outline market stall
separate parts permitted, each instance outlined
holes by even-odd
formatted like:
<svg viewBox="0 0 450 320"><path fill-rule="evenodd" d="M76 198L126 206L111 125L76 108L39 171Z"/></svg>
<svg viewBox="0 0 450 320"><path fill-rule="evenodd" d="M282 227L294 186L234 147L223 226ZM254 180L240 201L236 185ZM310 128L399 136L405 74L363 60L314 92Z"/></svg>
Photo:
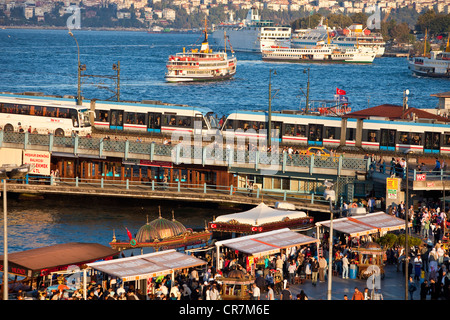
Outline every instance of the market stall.
<svg viewBox="0 0 450 320"><path fill-rule="evenodd" d="M111 275L121 279L125 282L130 281L147 280L156 277L171 274L173 280L175 271L199 266L208 264L207 262L190 255L183 254L174 250L167 250L165 251L157 252L130 257L87 264L88 267ZM85 272L84 281L84 292L86 292L86 274Z"/></svg>

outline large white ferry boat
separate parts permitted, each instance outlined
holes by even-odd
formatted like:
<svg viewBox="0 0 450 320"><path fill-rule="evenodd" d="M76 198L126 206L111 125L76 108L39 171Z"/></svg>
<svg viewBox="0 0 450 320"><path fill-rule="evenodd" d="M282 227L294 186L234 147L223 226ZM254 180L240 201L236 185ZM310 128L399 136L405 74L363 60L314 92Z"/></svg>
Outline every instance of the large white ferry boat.
<svg viewBox="0 0 450 320"><path fill-rule="evenodd" d="M370 48L375 52L377 57L381 57L385 52L385 42L381 34L377 33L373 33L368 29L363 29L362 24L354 24L347 28L341 29L333 29L323 24L323 19L315 29L297 29L292 33L291 40L291 47L296 48L310 48L316 46L318 42L325 41L329 35L331 39L331 44L334 44L342 48L354 47L355 46Z"/></svg>
<svg viewBox="0 0 450 320"><path fill-rule="evenodd" d="M361 47L361 48L356 47L350 48L340 48L336 45L332 44L325 44L321 41L315 48L300 48L278 47L273 47L262 51L262 58L264 61L287 62L303 62L334 63L372 63L376 55L370 48Z"/></svg>
<svg viewBox="0 0 450 320"><path fill-rule="evenodd" d="M445 51L431 51L429 56L420 56L410 57L408 62L408 66L411 71L416 75L422 76L433 77L450 78L450 46L448 40L447 46Z"/></svg>
<svg viewBox="0 0 450 320"><path fill-rule="evenodd" d="M214 44L220 47L224 45L223 39L225 33L232 47L235 51L254 52L260 53L264 49L273 46L290 46L291 32L291 26L276 26L273 21L267 20L261 20L258 11L257 7L252 7L248 13L246 19L239 21L233 21L233 17L231 16L229 22L223 22L213 28L213 31L211 37Z"/></svg>
<svg viewBox="0 0 450 320"><path fill-rule="evenodd" d="M235 58L233 50L230 57L226 50L220 52L211 50L208 41L208 35L205 22L205 37L201 45L200 50L194 49L186 52L184 48L182 53L178 53L174 56L170 56L166 65L167 71L165 77L167 82L183 82L206 81L213 81L226 80L232 78L236 72L237 59Z"/></svg>

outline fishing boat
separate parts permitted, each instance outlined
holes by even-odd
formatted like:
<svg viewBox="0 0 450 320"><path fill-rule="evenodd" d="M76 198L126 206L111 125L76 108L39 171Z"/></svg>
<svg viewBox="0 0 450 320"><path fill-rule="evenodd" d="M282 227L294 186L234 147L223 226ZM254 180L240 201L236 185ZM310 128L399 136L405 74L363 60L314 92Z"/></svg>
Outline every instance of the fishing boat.
<svg viewBox="0 0 450 320"><path fill-rule="evenodd" d="M421 76L433 77L446 78L450 78L450 36L449 36L446 47L445 51L432 50L428 56L426 53L426 44L424 47L424 52L423 56L413 56L409 58L408 65L409 69L416 75Z"/></svg>
<svg viewBox="0 0 450 320"><path fill-rule="evenodd" d="M236 71L237 60L231 47L231 56L229 56L226 50L222 51L213 51L210 47L208 41L208 34L205 18L205 37L201 45L200 50L194 49L186 52L184 48L182 53L178 53L174 56L170 56L166 66L167 70L165 77L167 82L185 82L208 81L217 81L230 79L235 75Z"/></svg>
<svg viewBox="0 0 450 320"><path fill-rule="evenodd" d="M324 63L372 63L376 56L373 50L364 47L360 48L356 47L348 48L339 48L337 45L320 43L318 45L312 48L300 48L278 47L272 47L262 52L262 58L264 61L283 62L296 62L307 63L311 62Z"/></svg>
<svg viewBox="0 0 450 320"><path fill-rule="evenodd" d="M224 32L226 32L228 38L235 51L250 52L260 53L264 49L274 45L283 46L289 46L291 37L291 27L277 25L271 20L261 20L258 10L254 5L248 12L246 18L241 21L234 21L233 17L231 14L229 21L221 23L213 28L213 31L211 37L215 45L221 47L224 41L222 41Z"/></svg>

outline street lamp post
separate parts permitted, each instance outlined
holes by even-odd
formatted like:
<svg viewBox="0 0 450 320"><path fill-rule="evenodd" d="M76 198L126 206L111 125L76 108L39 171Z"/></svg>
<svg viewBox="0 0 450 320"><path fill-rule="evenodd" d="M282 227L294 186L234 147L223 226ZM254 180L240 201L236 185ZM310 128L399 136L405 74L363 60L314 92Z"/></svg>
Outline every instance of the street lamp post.
<svg viewBox="0 0 450 320"><path fill-rule="evenodd" d="M327 300L332 300L332 279L333 245L333 220L334 216L333 203L336 198L335 190L332 189L334 184L325 180L324 184L326 188L324 195L325 200L329 200L330 210L330 225L329 238L328 261L328 281Z"/></svg>
<svg viewBox="0 0 450 320"><path fill-rule="evenodd" d="M77 82L78 80L77 87L77 105L82 105L81 90L81 70L80 55L80 51L77 39L71 31L69 31L69 34L75 41L76 42L78 55L77 54L78 59L77 76Z"/></svg>
<svg viewBox="0 0 450 320"><path fill-rule="evenodd" d="M272 73L275 75L277 75L276 70L272 69L270 69L269 72L269 92L268 111L268 126L267 135L268 133L267 140L267 144L269 148L271 145L272 131L271 133L272 121L271 119L272 115L272 108L271 106L272 100L275 96L276 95L272 96L272 88L271 81Z"/></svg>
<svg viewBox="0 0 450 320"><path fill-rule="evenodd" d="M12 168L11 172L7 172L3 179L3 209L4 231L4 243L3 266L3 300L8 300L8 290L9 292L8 283L8 241L7 208L7 188L6 179L10 178L12 173L18 168ZM31 170L31 166L26 165L26 170L21 172L21 175L25 176Z"/></svg>
<svg viewBox="0 0 450 320"><path fill-rule="evenodd" d="M405 193L405 300L408 300L408 293L409 277L408 273L409 257L409 240L408 231L409 213L408 215L409 209L409 178L408 180L409 172L409 166L408 162L409 158L409 154L413 151L409 150L408 150L406 151L405 152L406 170L405 175L406 175L405 186L406 184Z"/></svg>
<svg viewBox="0 0 450 320"><path fill-rule="evenodd" d="M306 101L305 112L307 114L309 114L309 101L310 83L310 68L308 68L303 70L303 73L307 73L308 74L307 87Z"/></svg>
<svg viewBox="0 0 450 320"><path fill-rule="evenodd" d="M3 209L4 231L4 244L3 267L3 300L8 300L8 290L9 292L8 283L8 248L7 225L7 208L6 185L6 176L3 180Z"/></svg>

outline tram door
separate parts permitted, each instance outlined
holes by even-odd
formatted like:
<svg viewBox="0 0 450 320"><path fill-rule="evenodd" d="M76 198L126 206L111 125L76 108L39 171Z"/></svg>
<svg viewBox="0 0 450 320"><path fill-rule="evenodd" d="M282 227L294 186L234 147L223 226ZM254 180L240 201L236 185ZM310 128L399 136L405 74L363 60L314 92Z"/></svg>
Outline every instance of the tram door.
<svg viewBox="0 0 450 320"><path fill-rule="evenodd" d="M380 150L382 150L395 151L396 145L396 136L397 130L391 129L381 129L380 132L381 132L380 145Z"/></svg>
<svg viewBox="0 0 450 320"><path fill-rule="evenodd" d="M277 141L281 142L281 137L282 129L281 131L282 126L282 122L272 121L272 128L271 133L272 137L272 141L279 140Z"/></svg>
<svg viewBox="0 0 450 320"><path fill-rule="evenodd" d="M161 125L162 113L158 113L150 112L148 114L148 122L147 131L149 132L153 132L160 133L161 131Z"/></svg>
<svg viewBox="0 0 450 320"><path fill-rule="evenodd" d="M117 110L111 109L110 114L111 112L110 121L110 129L117 130L123 130L123 125L124 111L122 110Z"/></svg>
<svg viewBox="0 0 450 320"><path fill-rule="evenodd" d="M427 153L439 153L440 151L440 133L430 132L425 132L424 137L425 135L424 152Z"/></svg>
<svg viewBox="0 0 450 320"><path fill-rule="evenodd" d="M309 126L308 139L308 145L312 145L321 146L323 145L323 127L325 127L321 124L310 124Z"/></svg>

